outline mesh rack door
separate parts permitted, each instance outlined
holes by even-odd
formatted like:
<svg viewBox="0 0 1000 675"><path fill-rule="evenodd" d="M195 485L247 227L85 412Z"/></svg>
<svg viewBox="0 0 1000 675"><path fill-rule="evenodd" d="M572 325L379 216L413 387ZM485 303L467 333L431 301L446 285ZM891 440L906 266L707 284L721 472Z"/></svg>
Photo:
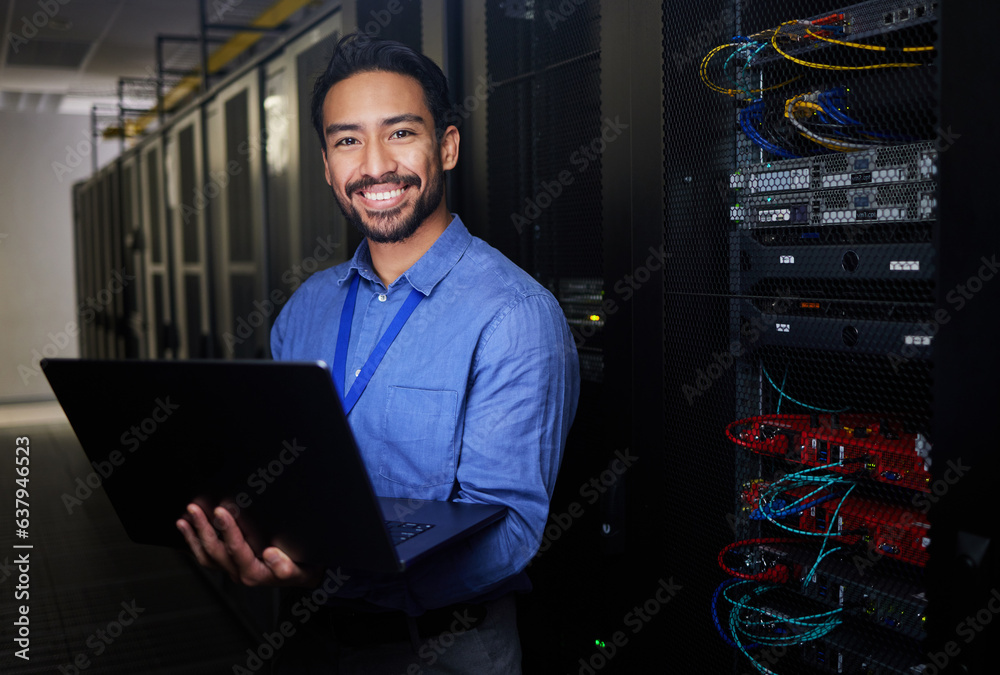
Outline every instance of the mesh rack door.
<svg viewBox="0 0 1000 675"><path fill-rule="evenodd" d="M936 148L937 2L878 0L848 5L825 1L707 2L664 11L665 246L676 262L664 280L666 474L699 476L692 481L672 481L665 508L684 517L667 519L668 538L704 564L684 564L692 592L678 596L693 616L690 634L727 648L679 655L706 672L812 673L817 672L913 673L922 663L926 625L925 567L929 557L930 438L933 336L927 333L935 305Z"/></svg>

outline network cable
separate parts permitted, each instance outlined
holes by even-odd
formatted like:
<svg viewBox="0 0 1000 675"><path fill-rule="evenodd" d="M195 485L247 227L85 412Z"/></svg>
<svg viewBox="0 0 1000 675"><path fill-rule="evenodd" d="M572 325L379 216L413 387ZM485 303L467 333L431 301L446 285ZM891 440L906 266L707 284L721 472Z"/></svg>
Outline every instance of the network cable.
<svg viewBox="0 0 1000 675"><path fill-rule="evenodd" d="M766 379L779 395L779 404L781 399L787 398L791 402L810 410L829 413L838 413L847 411L850 407L845 407L838 409L827 409L813 406L798 400L785 393L784 388L784 383L780 388L773 380L761 362L761 370Z"/></svg>
<svg viewBox="0 0 1000 675"><path fill-rule="evenodd" d="M723 87L712 82L708 74L708 66L717 53L727 48L745 49L747 42L730 42L716 47L709 52L703 59L699 67L699 75L704 84L714 91L733 97L741 96L746 97L756 94L777 89L799 79L802 76L796 76L778 84L762 88L747 90L741 88L735 89Z"/></svg>
<svg viewBox="0 0 1000 675"><path fill-rule="evenodd" d="M793 646L820 639L842 624L840 617L843 607L801 616L793 616L786 612L777 611L763 602L765 595L774 591L779 587L757 584L751 581L739 581L721 588L721 597L732 605L728 624L733 643L758 671L767 675L777 675L752 656L749 650L759 646ZM731 593L737 589L744 589L744 594L737 599Z"/></svg>
<svg viewBox="0 0 1000 675"><path fill-rule="evenodd" d="M918 67L925 64L918 62L900 62L871 64L860 66L850 66L816 63L797 58L782 50L778 45L778 38L783 36L790 38L794 37L789 33L782 33L782 29L790 25L805 26L813 26L812 22L800 20L792 20L780 24L770 37L770 44L777 53L789 61L806 67L824 70L847 71L859 71L885 68L908 67ZM857 48L883 52L890 51L888 48L830 39L819 35L806 28L804 33L811 37L835 44ZM917 47L905 48L901 51L908 53L932 51L934 47ZM801 35L794 38L800 39Z"/></svg>
<svg viewBox="0 0 1000 675"><path fill-rule="evenodd" d="M741 76L748 80L748 70L768 46L782 58L798 65L814 69L838 71L859 71L890 68L907 68L924 66L921 62L896 62L878 63L856 66L818 63L793 56L779 45L779 41L791 41L814 40L846 48L885 54L899 53L917 54L935 51L934 45L927 45L897 48L831 38L829 34L843 35L845 29L837 23L844 21L844 15L838 14L811 21L795 19L781 23L777 28L769 29L750 36L734 36L731 42L713 48L702 60L698 71L702 80L711 90L734 97L752 98L752 95L780 88L799 79L800 74L775 85L753 89L743 86L738 77L730 76L736 88L723 87L713 82L708 75L709 64L717 53L728 48L734 49L723 64L723 71L727 72L731 61L740 54L746 55ZM802 32L791 32L791 26L802 28Z"/></svg>

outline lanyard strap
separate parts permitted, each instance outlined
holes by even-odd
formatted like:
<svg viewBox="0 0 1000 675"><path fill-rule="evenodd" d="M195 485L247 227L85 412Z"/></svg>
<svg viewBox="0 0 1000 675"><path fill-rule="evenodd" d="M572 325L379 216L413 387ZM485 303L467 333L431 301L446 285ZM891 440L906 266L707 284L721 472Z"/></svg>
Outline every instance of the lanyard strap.
<svg viewBox="0 0 1000 675"><path fill-rule="evenodd" d="M413 289L366 361L347 395L345 396L347 354L359 285L360 275L355 274L346 297L341 317L333 369L333 378L337 392L343 402L345 415L350 412L365 389L389 348L416 307L424 297L420 291Z"/></svg>

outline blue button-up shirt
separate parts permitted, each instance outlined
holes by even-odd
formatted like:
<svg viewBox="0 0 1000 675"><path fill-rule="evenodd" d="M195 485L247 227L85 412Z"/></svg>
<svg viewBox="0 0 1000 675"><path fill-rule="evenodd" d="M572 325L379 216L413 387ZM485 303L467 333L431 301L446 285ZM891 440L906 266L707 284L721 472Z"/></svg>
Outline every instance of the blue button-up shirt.
<svg viewBox="0 0 1000 675"><path fill-rule="evenodd" d="M492 247L470 234L456 215L446 230L416 263L386 289L373 269L367 242L359 247L352 260L312 276L289 300L272 328L271 343L274 359L334 362L341 313L352 275L361 275L347 355L346 391L413 288L425 295L393 343L348 418L376 494L382 496L506 505L508 515L500 522L412 568L404 577L387 580L355 579L339 595L363 599L378 606L416 613L428 608L527 587L523 571L540 544L567 434L576 410L580 386L577 353L563 313L551 293Z"/></svg>

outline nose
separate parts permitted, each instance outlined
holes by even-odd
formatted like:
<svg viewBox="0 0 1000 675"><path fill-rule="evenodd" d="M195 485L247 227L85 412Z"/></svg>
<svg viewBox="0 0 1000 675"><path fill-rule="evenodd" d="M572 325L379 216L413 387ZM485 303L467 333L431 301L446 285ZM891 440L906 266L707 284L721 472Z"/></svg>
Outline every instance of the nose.
<svg viewBox="0 0 1000 675"><path fill-rule="evenodd" d="M377 139L365 145L361 169L363 175L378 178L386 174L395 172L397 168L397 163L390 148Z"/></svg>

